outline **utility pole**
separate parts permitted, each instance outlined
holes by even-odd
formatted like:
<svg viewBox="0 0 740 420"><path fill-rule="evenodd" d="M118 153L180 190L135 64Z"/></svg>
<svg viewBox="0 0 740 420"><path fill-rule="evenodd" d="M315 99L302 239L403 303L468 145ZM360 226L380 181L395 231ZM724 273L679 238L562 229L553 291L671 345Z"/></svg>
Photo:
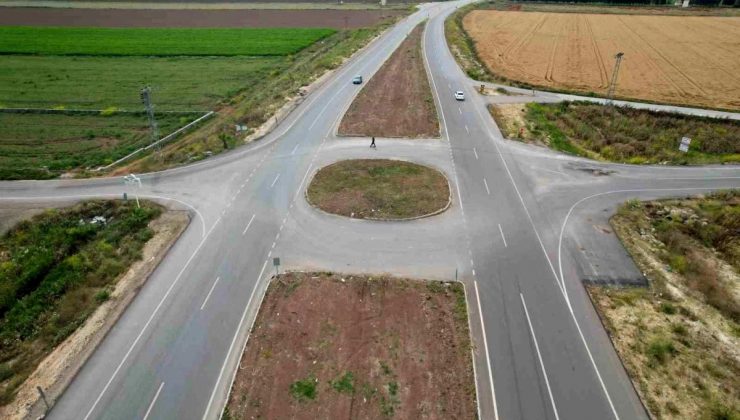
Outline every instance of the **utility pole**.
<svg viewBox="0 0 740 420"><path fill-rule="evenodd" d="M607 96L607 104L611 104L616 87L620 66L624 53L620 52L615 55L615 65L608 91Z"/></svg>
<svg viewBox="0 0 740 420"><path fill-rule="evenodd" d="M151 89L148 85L140 91L140 97L143 104L144 104L147 115L150 128L150 132L153 143L159 140L158 126L155 119L152 101L151 96ZM157 147L158 153L159 151L159 147Z"/></svg>

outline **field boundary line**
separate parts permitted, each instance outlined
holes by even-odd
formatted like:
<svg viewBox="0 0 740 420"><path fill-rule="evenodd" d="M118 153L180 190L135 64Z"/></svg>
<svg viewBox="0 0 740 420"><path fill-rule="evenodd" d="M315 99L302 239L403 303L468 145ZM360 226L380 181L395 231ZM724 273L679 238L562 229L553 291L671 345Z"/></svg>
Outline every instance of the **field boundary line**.
<svg viewBox="0 0 740 420"><path fill-rule="evenodd" d="M137 154L165 142L171 140L180 134L199 124L201 122L209 118L215 114L214 110L209 112L199 118L180 128L166 136L144 147L140 148L121 158L108 165L97 168L93 171L99 171L108 169L125 161Z"/></svg>
<svg viewBox="0 0 740 420"><path fill-rule="evenodd" d="M0 113L17 114L50 114L73 115L101 115L109 110L104 109L67 109L45 108L4 108L0 107ZM204 114L208 111L197 111L176 110L172 111L155 111L155 117L157 114L176 115ZM111 111L111 116L118 114L137 114L146 115L146 110L128 110L116 109L115 111Z"/></svg>

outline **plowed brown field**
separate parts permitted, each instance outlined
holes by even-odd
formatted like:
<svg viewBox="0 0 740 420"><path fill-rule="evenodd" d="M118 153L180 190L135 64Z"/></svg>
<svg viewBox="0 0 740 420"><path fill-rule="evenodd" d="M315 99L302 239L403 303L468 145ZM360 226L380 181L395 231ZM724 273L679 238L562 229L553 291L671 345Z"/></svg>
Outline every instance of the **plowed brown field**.
<svg viewBox="0 0 740 420"><path fill-rule="evenodd" d="M614 64L614 55L621 50L624 54L615 96L652 101L715 108L740 109L740 17L693 17L517 12L474 10L464 17L464 28L474 41L480 58L493 73L506 78L538 86L584 92L606 93Z"/></svg>

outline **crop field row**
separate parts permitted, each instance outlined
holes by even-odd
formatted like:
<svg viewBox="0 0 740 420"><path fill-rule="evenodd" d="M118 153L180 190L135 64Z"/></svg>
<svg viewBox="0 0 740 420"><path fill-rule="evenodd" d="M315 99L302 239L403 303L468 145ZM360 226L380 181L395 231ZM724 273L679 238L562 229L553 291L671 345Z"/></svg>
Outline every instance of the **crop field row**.
<svg viewBox="0 0 740 420"><path fill-rule="evenodd" d="M151 142L147 119L144 114L115 114L110 116L51 114L10 114L0 113L0 162L0 179L54 178L66 171L78 168L93 168L110 163ZM159 114L157 119L161 135L165 135L195 119L196 115L185 116L168 114Z"/></svg>
<svg viewBox="0 0 740 420"><path fill-rule="evenodd" d="M624 52L615 96L658 102L713 108L740 109L740 81L737 70L740 63L740 17L655 16L491 11L475 10L464 17L464 27L473 40L479 57L492 73L507 79L535 86L604 95L610 82L617 52Z"/></svg>
<svg viewBox="0 0 740 420"><path fill-rule="evenodd" d="M332 29L312 28L146 28L91 28L0 26L0 54L86 55L119 56L261 56L280 56L294 54L317 41L336 32Z"/></svg>
<svg viewBox="0 0 740 420"><path fill-rule="evenodd" d="M113 107L129 110L143 110L139 95L140 89L146 86L152 87L155 110L188 110L203 111L211 109L223 98L230 96L243 87L255 85L272 73L281 69L285 61L285 57L79 57L57 56L4 56L0 61L0 107L13 108L25 107L40 108L50 108L62 106L68 109L102 109Z"/></svg>

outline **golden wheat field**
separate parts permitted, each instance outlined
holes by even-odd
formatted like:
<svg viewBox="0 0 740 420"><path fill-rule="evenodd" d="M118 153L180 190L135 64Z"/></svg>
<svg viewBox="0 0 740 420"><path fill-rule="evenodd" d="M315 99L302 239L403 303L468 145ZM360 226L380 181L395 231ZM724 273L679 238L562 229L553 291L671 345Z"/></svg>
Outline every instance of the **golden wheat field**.
<svg viewBox="0 0 740 420"><path fill-rule="evenodd" d="M740 109L740 17L657 16L555 13L476 10L466 15L463 22L465 29L472 38L481 59L494 74L533 85L558 89L605 94L613 71L615 53L624 52L615 96L660 102L713 108Z"/></svg>

